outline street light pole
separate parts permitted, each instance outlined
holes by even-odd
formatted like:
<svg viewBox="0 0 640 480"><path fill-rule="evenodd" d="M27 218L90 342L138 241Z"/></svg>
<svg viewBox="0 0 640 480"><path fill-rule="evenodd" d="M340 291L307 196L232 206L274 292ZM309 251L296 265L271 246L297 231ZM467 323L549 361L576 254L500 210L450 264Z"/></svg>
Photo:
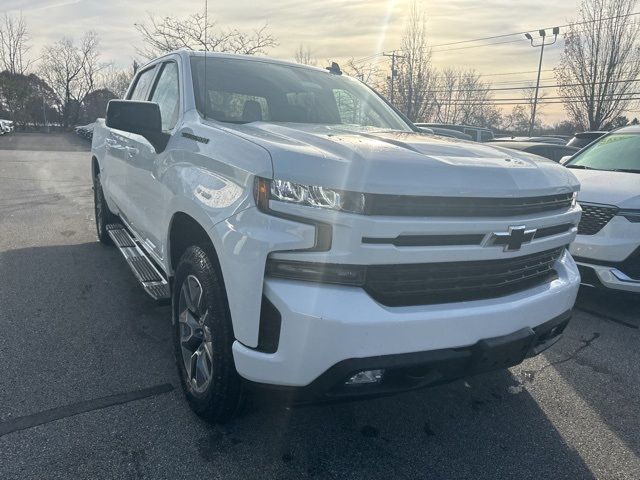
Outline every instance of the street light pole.
<svg viewBox="0 0 640 480"><path fill-rule="evenodd" d="M547 45L552 45L556 43L559 32L559 27L554 27L552 31L554 38L552 42L546 44L546 31L543 29L539 30L539 34L542 39L542 43L538 45L534 44L534 39L529 33L525 33L525 38L531 41L531 46L541 48L540 53L539 66L537 76L536 86L529 131L529 136L532 136L535 123L537 105L539 89L540 77L544 51L544 47Z"/></svg>

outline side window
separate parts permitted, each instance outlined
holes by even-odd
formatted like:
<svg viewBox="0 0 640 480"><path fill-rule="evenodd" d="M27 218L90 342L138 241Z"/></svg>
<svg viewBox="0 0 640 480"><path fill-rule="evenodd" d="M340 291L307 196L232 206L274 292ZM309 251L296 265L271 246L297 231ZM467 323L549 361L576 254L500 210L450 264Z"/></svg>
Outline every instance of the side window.
<svg viewBox="0 0 640 480"><path fill-rule="evenodd" d="M482 130L480 131L481 141L484 142L490 141L493 139L493 135L492 132Z"/></svg>
<svg viewBox="0 0 640 480"><path fill-rule="evenodd" d="M384 123L377 113L371 109L366 109L361 100L353 96L350 92L339 89L334 89L333 92L337 109L340 119L340 123L345 124L356 124L377 127L381 127Z"/></svg>
<svg viewBox="0 0 640 480"><path fill-rule="evenodd" d="M150 86L153 79L155 70L155 66L140 73L137 78L135 85L128 98L130 100L144 101L147 100L147 95Z"/></svg>
<svg viewBox="0 0 640 480"><path fill-rule="evenodd" d="M478 136L478 131L475 129L469 129L465 128L463 131L463 133L464 133L471 136L473 141L479 141Z"/></svg>
<svg viewBox="0 0 640 480"><path fill-rule="evenodd" d="M151 101L158 103L161 114L162 122L162 129L165 131L173 129L175 127L179 114L179 99L178 68L176 62L167 62L163 64L162 69L154 89Z"/></svg>

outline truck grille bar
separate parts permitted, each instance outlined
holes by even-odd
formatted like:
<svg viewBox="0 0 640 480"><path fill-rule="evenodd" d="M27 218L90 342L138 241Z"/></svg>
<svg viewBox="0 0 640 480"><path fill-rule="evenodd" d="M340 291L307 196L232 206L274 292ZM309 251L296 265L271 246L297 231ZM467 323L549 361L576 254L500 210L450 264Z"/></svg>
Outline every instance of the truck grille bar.
<svg viewBox="0 0 640 480"><path fill-rule="evenodd" d="M528 289L549 282L557 276L554 265L564 251L564 247L525 256L498 260L451 262L399 265L375 265L367 267L364 289L378 302L387 306L404 306L434 304L476 300L500 297Z"/></svg>
<svg viewBox="0 0 640 480"><path fill-rule="evenodd" d="M434 197L378 194L366 194L365 201L365 215L402 216L435 217L503 217L524 215L561 210L571 208L573 193L564 194L519 198Z"/></svg>

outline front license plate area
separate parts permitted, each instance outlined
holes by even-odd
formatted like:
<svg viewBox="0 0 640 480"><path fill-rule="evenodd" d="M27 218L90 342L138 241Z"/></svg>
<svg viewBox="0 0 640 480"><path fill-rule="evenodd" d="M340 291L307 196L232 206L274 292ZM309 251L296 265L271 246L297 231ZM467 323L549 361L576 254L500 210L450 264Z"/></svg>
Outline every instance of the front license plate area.
<svg viewBox="0 0 640 480"><path fill-rule="evenodd" d="M472 363L472 370L477 373L491 370L507 368L521 363L526 357L533 344L536 334L531 328L525 328L509 335L480 341L476 344L474 354L471 359Z"/></svg>

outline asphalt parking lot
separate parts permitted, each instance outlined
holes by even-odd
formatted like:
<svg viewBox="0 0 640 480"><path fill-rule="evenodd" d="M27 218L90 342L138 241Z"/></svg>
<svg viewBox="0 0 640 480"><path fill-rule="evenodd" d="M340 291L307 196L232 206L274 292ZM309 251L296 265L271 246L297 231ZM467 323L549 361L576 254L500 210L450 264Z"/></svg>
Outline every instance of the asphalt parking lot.
<svg viewBox="0 0 640 480"><path fill-rule="evenodd" d="M365 402L291 409L253 405L242 418L224 427L208 425L191 413L181 392L173 357L169 308L152 303L139 286L116 250L97 243L94 231L88 143L72 134L13 134L0 137L0 280L0 479L92 478L209 478L240 479L265 478L378 479L401 478L640 479L640 300L588 290L582 291L573 319L563 339L547 352L511 370L483 375L441 387Z"/></svg>

